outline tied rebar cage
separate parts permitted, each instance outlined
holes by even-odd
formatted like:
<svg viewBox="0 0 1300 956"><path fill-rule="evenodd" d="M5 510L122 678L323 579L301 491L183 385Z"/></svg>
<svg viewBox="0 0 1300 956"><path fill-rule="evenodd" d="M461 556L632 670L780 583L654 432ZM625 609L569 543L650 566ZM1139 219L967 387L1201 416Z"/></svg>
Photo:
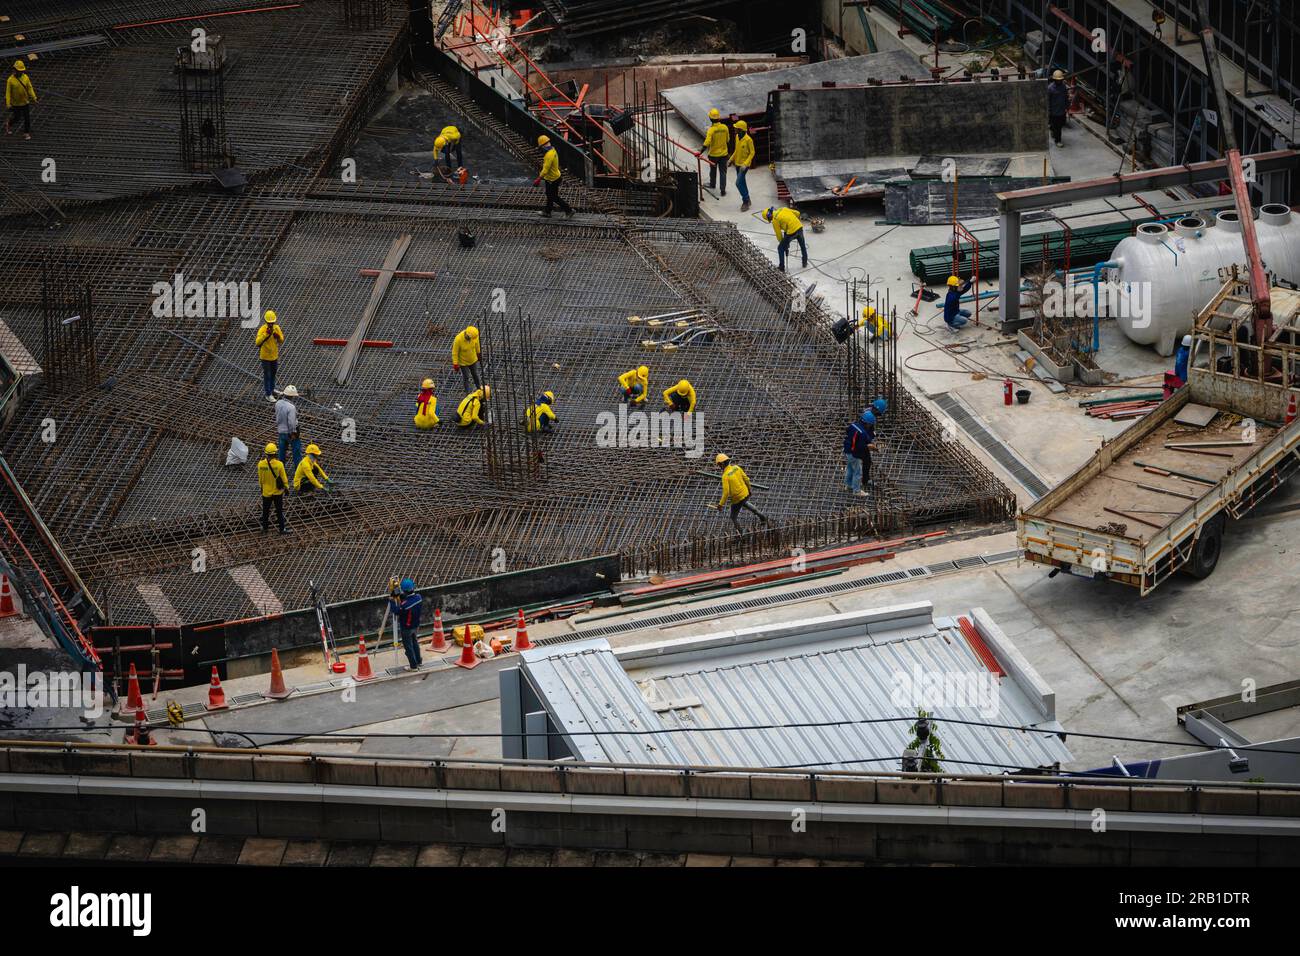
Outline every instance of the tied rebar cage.
<svg viewBox="0 0 1300 956"><path fill-rule="evenodd" d="M344 0L343 5L344 21L348 30L355 32L367 32L386 24L388 15L387 0Z"/></svg>
<svg viewBox="0 0 1300 956"><path fill-rule="evenodd" d="M233 165L226 128L224 82L224 71L226 60L224 44L220 36L211 35L177 50L177 70L181 119L180 137L182 161L187 170L197 172L213 171Z"/></svg>
<svg viewBox="0 0 1300 956"><path fill-rule="evenodd" d="M95 386L98 382L95 331L91 285L85 281L75 253L66 247L48 251L42 258L42 303L45 355L43 364L46 386L52 393Z"/></svg>
<svg viewBox="0 0 1300 956"><path fill-rule="evenodd" d="M537 431L528 431L526 410L539 398L534 371L534 349L531 320L518 310L514 313L486 312L483 323L483 365L488 370L484 380L492 390L484 406L488 411L488 425L484 430L485 467L489 478L499 487L516 487L534 484L545 479L545 467Z"/></svg>
<svg viewBox="0 0 1300 956"><path fill-rule="evenodd" d="M897 406L897 354L896 315L888 294L870 293L870 276L862 280L854 278L845 281L845 320L834 327L831 333L846 347L840 363L844 371L842 379L846 414L853 420L878 397L884 397L891 406Z"/></svg>

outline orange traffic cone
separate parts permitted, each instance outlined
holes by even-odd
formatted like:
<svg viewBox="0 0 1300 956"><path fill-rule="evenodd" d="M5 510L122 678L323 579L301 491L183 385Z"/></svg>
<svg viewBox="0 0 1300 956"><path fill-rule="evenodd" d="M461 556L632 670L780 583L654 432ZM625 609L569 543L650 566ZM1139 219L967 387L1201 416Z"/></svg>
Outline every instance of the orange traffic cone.
<svg viewBox="0 0 1300 956"><path fill-rule="evenodd" d="M120 720L132 720L132 715L143 708L142 694L140 688L136 667L133 663L129 665L128 690L125 697L119 697L115 713Z"/></svg>
<svg viewBox="0 0 1300 956"><path fill-rule="evenodd" d="M144 710L141 708L136 711L134 727L132 733L127 739L127 743L142 746L156 746L157 742L152 737L149 731Z"/></svg>
<svg viewBox="0 0 1300 956"><path fill-rule="evenodd" d="M467 631L463 644L460 658L455 662L456 666L470 669L477 666L479 662L474 650L473 641L468 632L468 625L465 626Z"/></svg>
<svg viewBox="0 0 1300 956"><path fill-rule="evenodd" d="M367 653L364 639L361 639L359 645L359 657L356 678L359 682L375 678Z"/></svg>
<svg viewBox="0 0 1300 956"><path fill-rule="evenodd" d="M522 609L518 610L517 625L517 632L513 646L513 650L518 651L533 649L534 645L530 642L527 632L525 618Z"/></svg>
<svg viewBox="0 0 1300 956"><path fill-rule="evenodd" d="M271 654L271 668L270 689L263 695L272 699L284 699L290 696L291 692L287 689L282 671L277 649L273 648Z"/></svg>
<svg viewBox="0 0 1300 956"><path fill-rule="evenodd" d="M215 664L212 668L208 703L207 710L213 710L226 709L228 705L226 701L224 692L221 686L217 667Z"/></svg>
<svg viewBox="0 0 1300 956"><path fill-rule="evenodd" d="M1295 392L1290 392L1288 398L1288 403L1285 415L1285 424L1291 424L1297 418L1297 401ZM7 579L5 583L7 585ZM0 616L4 616L2 613Z"/></svg>
<svg viewBox="0 0 1300 956"><path fill-rule="evenodd" d="M441 608L435 608L434 613L434 628L430 647L431 651L438 653L444 653L448 648L448 644L446 640L442 619Z"/></svg>
<svg viewBox="0 0 1300 956"><path fill-rule="evenodd" d="M13 588L7 575L0 575L0 618L5 618L18 615L19 613L15 606L13 598Z"/></svg>

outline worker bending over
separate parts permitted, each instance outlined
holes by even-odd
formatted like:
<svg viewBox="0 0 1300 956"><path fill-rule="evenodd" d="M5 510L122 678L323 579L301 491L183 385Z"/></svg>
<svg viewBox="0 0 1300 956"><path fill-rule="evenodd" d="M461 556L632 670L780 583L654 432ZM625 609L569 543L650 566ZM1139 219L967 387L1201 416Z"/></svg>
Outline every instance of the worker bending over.
<svg viewBox="0 0 1300 956"><path fill-rule="evenodd" d="M453 370L460 370L464 391L470 391L470 380L472 379L476 388L482 388L484 384L480 374L481 345L479 331L476 327L471 325L464 329L454 338L452 352Z"/></svg>
<svg viewBox="0 0 1300 956"><path fill-rule="evenodd" d="M413 422L417 428L424 430L431 429L439 423L439 419L436 413L437 399L434 393L434 382L430 377L423 380L421 390L417 397L417 407Z"/></svg>
<svg viewBox="0 0 1300 956"><path fill-rule="evenodd" d="M5 122L5 134L10 135L13 131L13 126L20 120L23 124L24 139L31 140L31 108L38 100L24 62L20 59L14 62L13 71L7 79L5 90L5 106L10 111Z"/></svg>
<svg viewBox="0 0 1300 956"><path fill-rule="evenodd" d="M741 211L750 210L751 204L747 183L747 173L755 157L755 147L754 142L748 131L747 121L739 120L733 126L737 134L734 149L730 157L731 164L736 170L736 186L742 198Z"/></svg>
<svg viewBox="0 0 1300 956"><path fill-rule="evenodd" d="M319 446L314 443L309 443L306 449L306 455L298 464L294 474L293 485L295 493L302 494L310 494L320 490L325 490L327 485L332 485L332 480L320 465L318 460L321 453Z"/></svg>
<svg viewBox="0 0 1300 956"><path fill-rule="evenodd" d="M641 404L646 400L648 393L648 382L649 370L647 366L643 365L629 370L620 375L617 380L622 401L634 404Z"/></svg>
<svg viewBox="0 0 1300 956"><path fill-rule="evenodd" d="M959 330L967 324L971 313L967 310L960 308L961 297L971 288L973 277L963 282L956 276L950 276L947 281L948 288L944 305L944 321L952 331Z"/></svg>
<svg viewBox="0 0 1300 956"><path fill-rule="evenodd" d="M255 345L258 349L263 373L264 394L268 401L274 401L274 394L280 346L284 341L285 337L283 330L278 322L276 312L266 309L263 322L255 336Z"/></svg>
<svg viewBox="0 0 1300 956"><path fill-rule="evenodd" d="M546 204L541 214L542 217L550 218L553 206L558 206L565 214L566 218L572 218L574 211L559 194L560 181L562 176L557 152L548 135L538 136L538 144L544 151L542 167L533 185L537 186L544 181L545 187Z"/></svg>
<svg viewBox="0 0 1300 956"><path fill-rule="evenodd" d="M715 108L709 110L709 117L712 122L704 137L703 147L708 158L709 170L709 188L714 188L720 179L720 196L726 196L726 164L730 149L729 143L730 135L728 128L721 120L719 110Z"/></svg>
<svg viewBox="0 0 1300 956"><path fill-rule="evenodd" d="M264 534L269 530L269 519L272 505L276 513L278 527L281 534L286 533L287 529L283 507L283 497L288 485L288 479L284 465L277 456L277 444L268 442L264 448L264 458L258 461L257 470L262 499L261 524Z"/></svg>
<svg viewBox="0 0 1300 956"><path fill-rule="evenodd" d="M763 220L771 224L778 241L778 249L779 271L785 271L786 256L792 242L797 241L801 251L802 267L808 267L808 254L801 221L798 211L787 207L780 208L768 207L762 213Z"/></svg>
<svg viewBox="0 0 1300 956"><path fill-rule="evenodd" d="M724 467L721 475L722 495L717 509L730 505L730 518L737 531L741 530L737 520L738 513L743 509L753 512L765 526L769 520L751 504L751 487L747 475L738 465L730 464L730 456L719 452L714 463Z"/></svg>
<svg viewBox="0 0 1300 956"><path fill-rule="evenodd" d="M871 453L876 447L876 442L874 430L876 422L874 414L871 410L864 410L859 419L851 423L846 430L843 449L845 460L845 479L846 490L855 496L864 497L868 495L868 486L870 481Z"/></svg>
<svg viewBox="0 0 1300 956"><path fill-rule="evenodd" d="M460 131L453 124L443 128L435 141L435 155L441 154L449 172L464 165ZM456 164L454 168L451 160L453 149L456 155Z"/></svg>
<svg viewBox="0 0 1300 956"><path fill-rule="evenodd" d="M671 410L685 414L690 414L695 410L696 400L696 392L689 380L683 379L663 392L664 402Z"/></svg>
<svg viewBox="0 0 1300 956"><path fill-rule="evenodd" d="M458 419L457 423L458 427L467 428L474 426L482 426L487 424L483 416L485 399L490 398L491 391L489 386L484 386L467 395L460 403L457 410Z"/></svg>
<svg viewBox="0 0 1300 956"><path fill-rule="evenodd" d="M390 609L397 623L399 635L408 660L409 670L417 670L423 662L417 636L422 614L422 597L416 590L414 581L410 578L403 578L399 586L390 593Z"/></svg>
<svg viewBox="0 0 1300 956"><path fill-rule="evenodd" d="M544 434L552 432L554 427L558 420L553 408L553 404L555 400L554 393L548 390L542 393L525 411L526 430L530 432L539 431Z"/></svg>

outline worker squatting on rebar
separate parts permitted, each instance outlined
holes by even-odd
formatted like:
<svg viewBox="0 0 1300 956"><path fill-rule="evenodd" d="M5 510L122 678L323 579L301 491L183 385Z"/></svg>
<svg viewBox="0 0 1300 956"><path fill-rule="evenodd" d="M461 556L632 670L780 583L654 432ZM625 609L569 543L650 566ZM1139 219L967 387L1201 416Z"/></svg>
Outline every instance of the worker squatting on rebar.
<svg viewBox="0 0 1300 956"><path fill-rule="evenodd" d="M724 467L721 475L722 495L716 508L719 510L730 505L730 518L737 531L741 530L737 518L741 509L750 511L756 515L763 525L768 525L768 518L756 509L751 502L751 485L747 475L741 467L731 462L730 456L720 452L715 459L715 464Z"/></svg>
<svg viewBox="0 0 1300 956"><path fill-rule="evenodd" d="M416 428L423 430L431 429L437 426L440 420L436 414L437 398L434 393L435 389L434 381L430 378L425 378L422 383L420 392L417 397L417 403L414 421Z"/></svg>
<svg viewBox="0 0 1300 956"><path fill-rule="evenodd" d="M697 395L693 386L687 379L683 379L663 392L664 403L670 410L684 414L692 414L695 410Z"/></svg>
<svg viewBox="0 0 1300 956"><path fill-rule="evenodd" d="M617 382L618 394L621 402L636 404L644 403L648 395L648 387L649 370L648 366L643 365L634 369L630 369L618 376Z"/></svg>
<svg viewBox="0 0 1300 956"><path fill-rule="evenodd" d="M283 508L283 498L288 485L288 480L284 465L277 456L277 444L267 442L264 448L264 457L258 461L257 470L262 499L261 524L264 533L268 532L270 512L273 506L276 513L278 527L281 535L288 531Z"/></svg>
<svg viewBox="0 0 1300 956"><path fill-rule="evenodd" d="M485 415L485 403L491 396L491 387L486 385L465 396L459 405L457 411L457 427L462 428L468 428L488 425Z"/></svg>
<svg viewBox="0 0 1300 956"><path fill-rule="evenodd" d="M23 125L24 140L32 139L31 126L31 107L37 103L37 96L23 60L14 61L12 71L6 81L5 94L5 104L9 112L5 122L5 135L12 134L14 126L21 121Z"/></svg>
<svg viewBox="0 0 1300 956"><path fill-rule="evenodd" d="M258 348L263 374L263 384L265 397L269 401L274 401L277 368L280 348L286 337L274 311L266 310L263 321L255 336L255 347Z"/></svg>
<svg viewBox="0 0 1300 956"><path fill-rule="evenodd" d="M558 206L565 214L566 218L572 218L575 212L559 194L559 189L562 176L558 154L549 137L544 134L538 137L538 146L544 150L542 166L538 176L532 184L536 186L545 182L546 204L540 216L550 219L553 206Z"/></svg>
<svg viewBox="0 0 1300 956"><path fill-rule="evenodd" d="M792 242L797 242L800 248L803 269L809 266L807 247L800 215L796 210L788 207L767 207L761 214L761 218L772 225L774 233L778 241L778 269L784 273L786 257Z"/></svg>
<svg viewBox="0 0 1300 956"><path fill-rule="evenodd" d="M312 495L319 491L332 489L333 482L318 461L322 451L314 442L306 446L306 454L298 464L294 472L293 483L294 493L300 495Z"/></svg>
<svg viewBox="0 0 1300 956"><path fill-rule="evenodd" d="M551 433L558 422L557 416L554 410L555 397L553 391L547 390L537 397L534 403L526 407L524 418L527 432L532 432L536 431L545 434Z"/></svg>
<svg viewBox="0 0 1300 956"><path fill-rule="evenodd" d="M408 670L418 670L422 662L422 658L417 635L422 613L422 597L416 590L414 581L409 577L401 580L400 585L390 590L390 609L397 623L399 636L408 660Z"/></svg>

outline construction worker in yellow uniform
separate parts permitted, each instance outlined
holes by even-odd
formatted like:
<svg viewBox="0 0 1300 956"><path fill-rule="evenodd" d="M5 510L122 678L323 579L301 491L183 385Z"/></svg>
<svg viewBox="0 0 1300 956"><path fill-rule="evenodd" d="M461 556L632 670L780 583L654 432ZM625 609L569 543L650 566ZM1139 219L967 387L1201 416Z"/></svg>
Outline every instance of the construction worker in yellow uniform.
<svg viewBox="0 0 1300 956"><path fill-rule="evenodd" d="M281 535L288 530L284 515L283 500L288 484L288 479L284 465L278 457L278 446L272 441L264 446L264 458L258 461L257 470L262 499L261 524L264 533L269 530L269 519L272 505L276 513L278 527Z"/></svg>
<svg viewBox="0 0 1300 956"><path fill-rule="evenodd" d="M797 241L801 251L803 268L808 268L808 253L799 212L788 207L767 207L761 214L762 219L771 224L778 241L779 270L784 272L786 256L792 241Z"/></svg>
<svg viewBox="0 0 1300 956"><path fill-rule="evenodd" d="M452 355L453 369L460 371L464 390L469 392L471 376L476 388L483 388L483 383L480 373L481 343L478 329L471 325L462 330L453 340Z"/></svg>
<svg viewBox="0 0 1300 956"><path fill-rule="evenodd" d="M689 380L683 379L676 384L663 392L664 402L671 410L685 414L690 414L695 410L696 402L696 392Z"/></svg>
<svg viewBox="0 0 1300 956"><path fill-rule="evenodd" d="M449 171L464 166L460 132L457 127L450 125L443 128L435 141L435 156L441 153ZM456 163L453 168L451 160L453 149L456 155Z"/></svg>
<svg viewBox="0 0 1300 956"><path fill-rule="evenodd" d="M294 475L293 486L296 494L306 494L325 489L327 485L332 485L332 481L319 463L319 458L321 451L318 445L311 443L306 447L306 454L298 464Z"/></svg>
<svg viewBox="0 0 1300 956"><path fill-rule="evenodd" d="M741 212L747 211L752 208L747 183L747 173L755 158L755 147L753 139L749 134L747 122L739 119L734 125L736 136L735 146L730 158L731 165L736 169L736 186L742 198Z"/></svg>
<svg viewBox="0 0 1300 956"><path fill-rule="evenodd" d="M730 505L730 518L737 531L741 530L737 520L738 513L743 509L753 512L763 524L767 524L769 520L750 503L751 489L750 481L743 469L732 463L730 457L722 452L715 457L715 464L724 467L721 476L722 496L717 507L719 510Z"/></svg>
<svg viewBox="0 0 1300 956"><path fill-rule="evenodd" d="M275 400L274 394L280 345L284 342L285 336L274 311L266 309L263 322L255 335L255 344L258 349L263 372L263 380L265 396L270 402Z"/></svg>
<svg viewBox="0 0 1300 956"><path fill-rule="evenodd" d="M31 140L31 108L38 100L30 78L27 74L24 61L18 60L13 63L13 71L6 81L5 94L5 106L10 111L5 122L5 135L11 135L15 124L20 120L23 124L24 139Z"/></svg>
<svg viewBox="0 0 1300 956"><path fill-rule="evenodd" d="M417 399L417 409L414 418L415 426L420 429L431 429L440 423L436 413L437 399L434 393L434 381L430 378L425 378L422 383L422 387Z"/></svg>
<svg viewBox="0 0 1300 956"><path fill-rule="evenodd" d="M458 427L467 428L474 426L483 426L487 424L483 416L484 408L484 403L491 395L490 386L484 386L467 395L460 403L457 410L458 419L457 423Z"/></svg>
<svg viewBox="0 0 1300 956"><path fill-rule="evenodd" d="M621 401L636 404L644 403L648 394L648 384L649 368L643 365L629 370L618 376L618 384Z"/></svg>
<svg viewBox="0 0 1300 956"><path fill-rule="evenodd" d="M892 333L892 326L887 316L880 313L873 307L866 306L862 309L859 327L867 327L869 336L873 339L889 340Z"/></svg>
<svg viewBox="0 0 1300 956"><path fill-rule="evenodd" d="M534 187L545 182L546 204L540 216L550 219L552 207L557 206L565 213L566 218L572 218L575 212L559 194L559 187L562 175L557 152L548 135L539 135L537 142L544 152L542 167L537 178L533 182Z"/></svg>
<svg viewBox="0 0 1300 956"><path fill-rule="evenodd" d="M542 393L533 404L529 405L525 411L526 431L531 432L538 431L550 434L558 420L553 408L553 404L555 400L554 393L548 390Z"/></svg>
<svg viewBox="0 0 1300 956"><path fill-rule="evenodd" d="M720 178L720 196L726 196L726 168L727 158L730 152L730 132L727 126L721 121L720 112L715 108L709 111L709 117L712 122L705 135L703 146L709 162L709 188L713 188Z"/></svg>

